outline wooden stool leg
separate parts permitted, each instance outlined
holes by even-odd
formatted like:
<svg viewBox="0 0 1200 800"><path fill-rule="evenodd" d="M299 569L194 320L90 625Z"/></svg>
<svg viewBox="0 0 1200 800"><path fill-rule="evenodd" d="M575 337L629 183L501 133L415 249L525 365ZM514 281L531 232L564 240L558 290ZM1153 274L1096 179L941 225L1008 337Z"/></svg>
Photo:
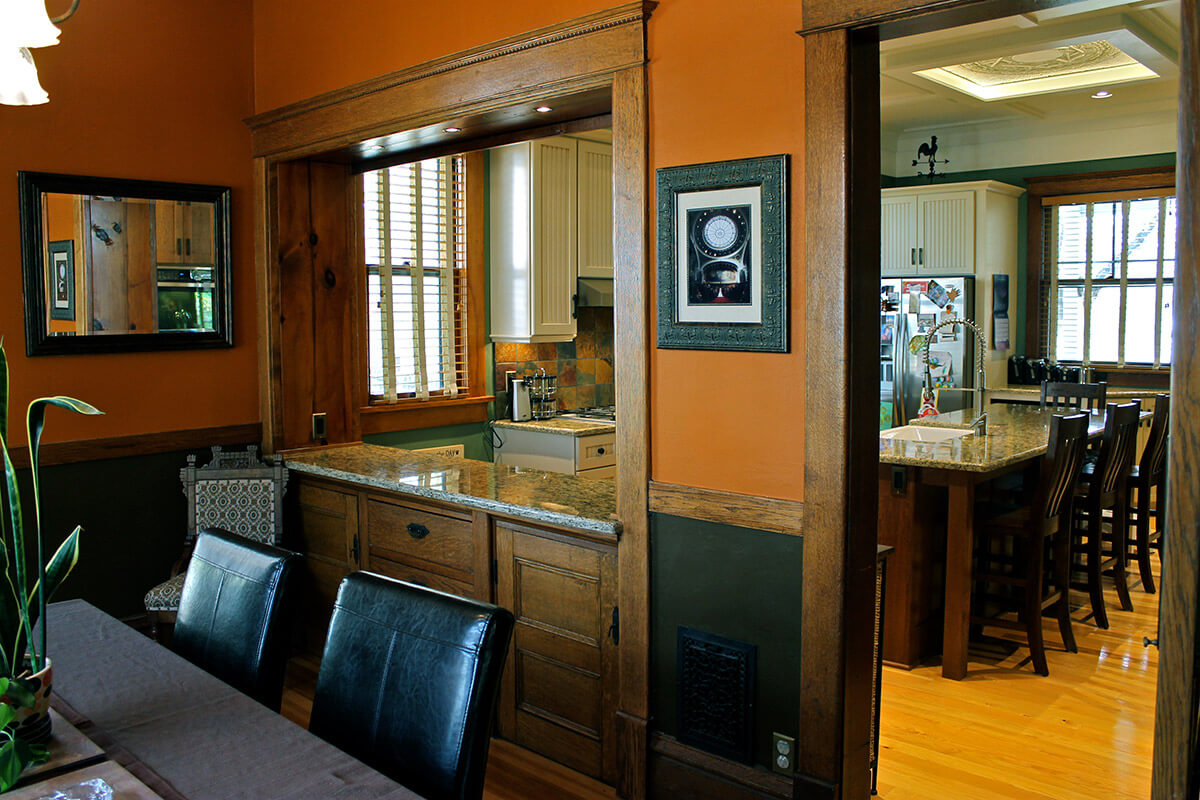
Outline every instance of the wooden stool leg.
<svg viewBox="0 0 1200 800"><path fill-rule="evenodd" d="M1137 487L1137 500L1136 505L1131 504L1136 510L1136 547L1139 570L1144 590L1148 593L1156 593L1156 588L1152 572L1151 557L1151 548L1149 522L1150 512L1150 493L1148 483Z"/></svg>
<svg viewBox="0 0 1200 800"><path fill-rule="evenodd" d="M1052 559L1055 589L1060 595L1055 607L1060 632L1065 648L1069 652L1079 652L1073 632L1070 610L1070 537L1068 532L1060 531L1055 534Z"/></svg>
<svg viewBox="0 0 1200 800"><path fill-rule="evenodd" d="M1100 526L1101 512L1096 508L1089 508L1087 512L1087 542L1086 546L1087 566L1087 581L1093 615L1098 627L1108 629L1109 625L1103 592L1101 568L1102 554L1102 538Z"/></svg>
<svg viewBox="0 0 1200 800"><path fill-rule="evenodd" d="M1024 592L1022 616L1025 624L1033 664L1036 673L1043 676L1048 675L1048 667L1046 659L1042 626L1041 600L1042 600L1044 545L1041 536L1025 541L1026 557L1026 582L1023 588Z"/></svg>
<svg viewBox="0 0 1200 800"><path fill-rule="evenodd" d="M1129 590L1126 569L1129 548L1128 527L1124 522L1127 518L1127 493L1121 490L1118 494L1112 517L1112 543L1114 560L1113 573L1115 586L1121 609L1127 611L1132 611L1133 607Z"/></svg>

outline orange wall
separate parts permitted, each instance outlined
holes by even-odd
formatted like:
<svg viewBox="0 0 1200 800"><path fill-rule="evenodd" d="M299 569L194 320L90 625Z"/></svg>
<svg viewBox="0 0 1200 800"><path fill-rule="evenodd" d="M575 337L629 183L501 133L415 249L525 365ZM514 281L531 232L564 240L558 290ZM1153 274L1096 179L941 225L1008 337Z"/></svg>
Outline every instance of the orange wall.
<svg viewBox="0 0 1200 800"><path fill-rule="evenodd" d="M733 6L722 0L661 0L649 23L650 159L655 167L783 153L792 153L792 186L802 185L803 121L803 49L798 35L800 5L793 0L759 0ZM705 351L651 351L651 399L652 475L655 480L758 495L802 499L803 467L804 284L801 192L792 191L791 353L770 355ZM504 3L464 0L430 3L361 0L350 14L329 13L329 4L313 0L255 0L255 98L260 112L435 58L617 5L613 0L516 0Z"/></svg>
<svg viewBox="0 0 1200 800"><path fill-rule="evenodd" d="M258 422L250 137L242 120L253 112L252 13L245 0L179 0L155 3L114 0L102 3L84 1L75 16L63 24L59 46L32 51L50 103L33 107L0 106L0 292L0 328L10 365L13 397L10 410L13 444L24 442L23 408L34 396L63 393L86 399L108 413L102 418L81 418L55 411L47 429L47 442ZM229 185L232 189L233 295L235 348L226 350L26 358L25 353L16 176L18 170Z"/></svg>

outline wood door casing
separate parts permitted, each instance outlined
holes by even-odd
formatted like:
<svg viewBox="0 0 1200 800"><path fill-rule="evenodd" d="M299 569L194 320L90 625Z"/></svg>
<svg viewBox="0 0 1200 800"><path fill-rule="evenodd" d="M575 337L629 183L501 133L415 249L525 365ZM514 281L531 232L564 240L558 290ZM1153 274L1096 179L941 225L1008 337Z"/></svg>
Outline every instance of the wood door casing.
<svg viewBox="0 0 1200 800"><path fill-rule="evenodd" d="M611 546L577 540L562 535L497 521L494 528L497 560L497 603L512 610L517 621L502 684L500 707L500 735L590 776L612 782L616 775L615 722L617 674L616 648L610 630L616 605L616 550Z"/></svg>

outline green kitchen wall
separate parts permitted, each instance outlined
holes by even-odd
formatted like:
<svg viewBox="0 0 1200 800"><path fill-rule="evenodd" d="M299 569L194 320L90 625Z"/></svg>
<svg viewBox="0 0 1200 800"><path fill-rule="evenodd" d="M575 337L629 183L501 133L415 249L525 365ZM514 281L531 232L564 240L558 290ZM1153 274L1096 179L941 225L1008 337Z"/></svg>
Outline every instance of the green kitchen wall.
<svg viewBox="0 0 1200 800"><path fill-rule="evenodd" d="M967 181L992 180L1023 188L1027 187L1027 178L1074 175L1121 170L1174 166L1176 161L1175 152L1148 155L1075 162L1064 162L974 171L948 172L937 181L938 185ZM1026 354L1025 332L1026 304L1024 280L1019 278L1015 296L1019 299L1014 320L1014 354ZM1028 209L1025 194L1018 199L1018 277L1025 274L1027 253L1026 238ZM915 175L898 177L881 175L881 188L928 185L928 180Z"/></svg>
<svg viewBox="0 0 1200 800"><path fill-rule="evenodd" d="M654 729L673 736L678 733L676 664L677 630L681 625L758 646L753 721L753 748L755 764L769 766L773 731L796 737L798 725L801 643L800 610L802 587L803 541L800 537L652 513L650 521L651 545L651 708Z"/></svg>

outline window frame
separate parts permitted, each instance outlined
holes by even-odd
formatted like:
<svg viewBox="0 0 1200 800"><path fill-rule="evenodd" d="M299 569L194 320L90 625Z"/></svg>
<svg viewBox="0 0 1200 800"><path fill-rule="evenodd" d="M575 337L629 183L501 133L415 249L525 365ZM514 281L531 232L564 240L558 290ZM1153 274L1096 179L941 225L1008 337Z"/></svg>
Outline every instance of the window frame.
<svg viewBox="0 0 1200 800"><path fill-rule="evenodd" d="M1176 187L1175 166L1168 166L1092 173L1028 178L1026 200L1027 223L1025 309L1025 351L1039 357L1049 357L1044 345L1043 310L1041 300L1044 233L1043 199L1049 197L1157 190ZM1097 379L1119 377L1121 383L1151 386L1164 385L1169 381L1170 363L1157 369L1143 365L1097 365Z"/></svg>
<svg viewBox="0 0 1200 800"><path fill-rule="evenodd" d="M361 176L355 175L353 219L357 283L356 290L362 299L362 312L357 324L363 346L358 378L360 396L364 400L359 409L362 433L371 434L486 421L488 417L488 404L495 399L486 389L485 329L484 324L486 274L484 264L485 251L484 240L485 215L484 152L461 153L465 173L466 283L463 298L466 305L467 383L454 398L434 396L425 401L415 397L400 398L395 402L371 401L368 372L367 279L364 236L364 195Z"/></svg>

